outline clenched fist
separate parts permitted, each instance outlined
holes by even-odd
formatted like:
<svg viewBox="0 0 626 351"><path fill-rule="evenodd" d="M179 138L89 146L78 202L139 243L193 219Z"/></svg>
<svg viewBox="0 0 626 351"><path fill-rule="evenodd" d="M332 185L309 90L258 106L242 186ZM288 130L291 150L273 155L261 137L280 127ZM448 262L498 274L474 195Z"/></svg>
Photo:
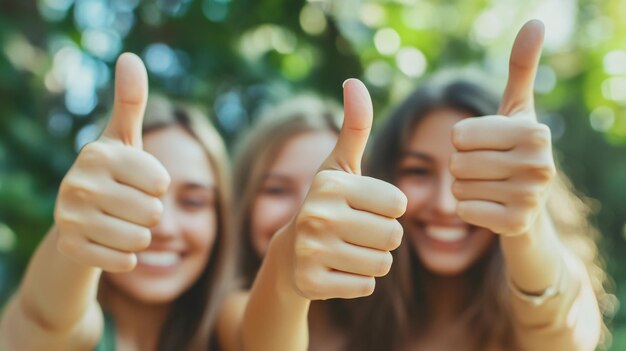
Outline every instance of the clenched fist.
<svg viewBox="0 0 626 351"><path fill-rule="evenodd" d="M291 236L292 248L292 278L295 289L302 296L312 300L335 298L352 298L369 295L374 291L376 277L384 276L389 272L392 262L391 250L396 249L401 243L403 228L396 219L405 212L407 201L405 195L396 187L383 181L369 177L361 176L361 160L371 128L373 115L371 101L366 87L358 80L352 79L344 82L344 97L345 113L344 122L335 148L316 174L306 198L299 212L288 226L286 234Z"/></svg>
<svg viewBox="0 0 626 351"><path fill-rule="evenodd" d="M142 123L148 92L147 74L142 62L136 55L126 53L121 55L116 65L115 96L113 114L102 136L82 149L75 162L62 181L55 208L54 218L58 233L57 247L65 255L84 265L98 267L109 272L123 272L133 270L137 261L135 252L145 249L151 242L150 227L158 224L163 208L159 199L167 190L170 180L168 173L156 158L142 150Z"/></svg>
<svg viewBox="0 0 626 351"><path fill-rule="evenodd" d="M451 157L450 171L456 179L452 187L453 194L459 201L457 209L459 217L468 223L488 229L495 233L505 235L517 235L527 232L543 207L549 186L556 173L552 153L550 129L537 121L533 100L533 86L541 51L544 31L543 24L538 21L530 21L520 31L514 43L510 59L509 78L497 115L464 119L454 126L452 140L458 152Z"/></svg>

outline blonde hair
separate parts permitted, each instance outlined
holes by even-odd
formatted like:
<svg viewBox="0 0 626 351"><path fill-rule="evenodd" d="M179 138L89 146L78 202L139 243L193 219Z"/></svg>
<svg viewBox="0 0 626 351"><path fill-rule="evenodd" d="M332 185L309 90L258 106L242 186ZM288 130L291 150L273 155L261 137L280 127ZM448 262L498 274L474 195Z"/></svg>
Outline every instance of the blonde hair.
<svg viewBox="0 0 626 351"><path fill-rule="evenodd" d="M143 124L143 135L148 134L153 131L174 126L180 127L196 140L205 151L215 176L216 184L216 213L217 217L216 240L205 268L194 284L173 302L173 307L163 327L164 332L159 337L158 350L207 350L215 341L212 336L221 302L232 289L234 278L235 247L232 236L228 235L229 231L232 190L229 165L225 146L221 137L206 115L197 108L188 104L173 102L164 97L152 95L148 101ZM113 288L108 284L102 284L102 279L100 293L107 293Z"/></svg>

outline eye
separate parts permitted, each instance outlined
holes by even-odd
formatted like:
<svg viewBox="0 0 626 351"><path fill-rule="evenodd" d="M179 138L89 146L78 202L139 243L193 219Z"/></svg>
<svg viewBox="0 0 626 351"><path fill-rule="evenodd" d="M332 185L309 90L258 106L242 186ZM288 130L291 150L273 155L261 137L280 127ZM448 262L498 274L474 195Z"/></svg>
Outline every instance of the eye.
<svg viewBox="0 0 626 351"><path fill-rule="evenodd" d="M431 172L429 168L418 166L411 166L409 167L401 168L400 175L403 176L425 177L429 175L430 175Z"/></svg>
<svg viewBox="0 0 626 351"><path fill-rule="evenodd" d="M206 201L202 199L192 198L185 198L181 200L181 202L182 204L187 207L195 207L193 208L201 207L205 206L207 203Z"/></svg>
<svg viewBox="0 0 626 351"><path fill-rule="evenodd" d="M193 211L200 210L212 207L214 205L214 201L212 196L208 196L203 194L190 194L186 195L179 196L178 202L181 207L187 210Z"/></svg>
<svg viewBox="0 0 626 351"><path fill-rule="evenodd" d="M273 196L282 196L290 194L291 191L289 187L283 186L272 185L262 186L261 193L263 194Z"/></svg>

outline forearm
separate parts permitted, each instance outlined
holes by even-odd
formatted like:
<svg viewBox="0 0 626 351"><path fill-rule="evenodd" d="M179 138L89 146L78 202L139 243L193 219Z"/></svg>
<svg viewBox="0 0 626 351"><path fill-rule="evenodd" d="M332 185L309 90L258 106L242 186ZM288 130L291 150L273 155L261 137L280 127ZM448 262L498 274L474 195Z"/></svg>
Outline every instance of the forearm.
<svg viewBox="0 0 626 351"><path fill-rule="evenodd" d="M545 350L568 351L592 351L596 349L600 341L602 319L593 290L590 284L588 277L584 277L580 289L565 292L559 299L552 302L553 307L545 307L552 310L552 316L545 325L537 324L538 325L516 323L516 329L519 349L523 351ZM528 308L516 300L513 306L518 316L522 313L528 313Z"/></svg>
<svg viewBox="0 0 626 351"><path fill-rule="evenodd" d="M597 344L600 330L601 318L595 297L584 264L561 243L553 226L546 214L542 214L529 232L517 237L503 237L501 243L510 282L521 291L530 295L541 295L550 287L558 289L558 294L536 307L511 293L511 301L522 349L593 350Z"/></svg>
<svg viewBox="0 0 626 351"><path fill-rule="evenodd" d="M82 333L81 322L89 320L94 324L92 328L97 328L97 321L92 320L100 313L96 302L97 286L100 273L98 269L77 264L59 253L56 248L56 232L53 227L39 246L30 262L22 284L17 293L13 298L2 321L2 335L9 337L7 328L11 329L10 338L16 340L19 345L29 344L34 340L28 340L35 336L30 333L34 330L40 330L40 336L53 339L57 336L62 338L72 333Z"/></svg>
<svg viewBox="0 0 626 351"><path fill-rule="evenodd" d="M310 301L298 294L288 280L288 263L286 246L289 245L289 238L281 233L277 233L271 244L251 291L243 322L243 340L244 350L298 351L296 350L308 350L308 322L307 318Z"/></svg>
<svg viewBox="0 0 626 351"><path fill-rule="evenodd" d="M249 298L249 291L238 291L230 294L225 300L221 308L218 316L216 329L217 331L219 346L220 350L227 351L241 351L242 347L242 339L241 332L243 323L244 315Z"/></svg>
<svg viewBox="0 0 626 351"><path fill-rule="evenodd" d="M540 213L534 224L527 233L515 236L502 236L500 242L506 264L506 271L512 283L524 292L541 294L547 288L553 285L564 268L563 254L564 248L558 238L550 219L546 213Z"/></svg>

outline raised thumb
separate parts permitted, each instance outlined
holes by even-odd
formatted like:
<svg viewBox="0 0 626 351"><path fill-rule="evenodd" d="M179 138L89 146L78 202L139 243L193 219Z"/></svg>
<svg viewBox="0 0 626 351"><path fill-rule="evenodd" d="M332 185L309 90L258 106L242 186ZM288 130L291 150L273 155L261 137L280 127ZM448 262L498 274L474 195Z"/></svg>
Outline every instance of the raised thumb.
<svg viewBox="0 0 626 351"><path fill-rule="evenodd" d="M142 125L148 94L148 84L147 73L144 65L139 57L131 53L124 53L119 57L116 65L115 82L115 92L113 112L112 116L103 134L105 137L118 140L125 144L142 148Z"/></svg>

